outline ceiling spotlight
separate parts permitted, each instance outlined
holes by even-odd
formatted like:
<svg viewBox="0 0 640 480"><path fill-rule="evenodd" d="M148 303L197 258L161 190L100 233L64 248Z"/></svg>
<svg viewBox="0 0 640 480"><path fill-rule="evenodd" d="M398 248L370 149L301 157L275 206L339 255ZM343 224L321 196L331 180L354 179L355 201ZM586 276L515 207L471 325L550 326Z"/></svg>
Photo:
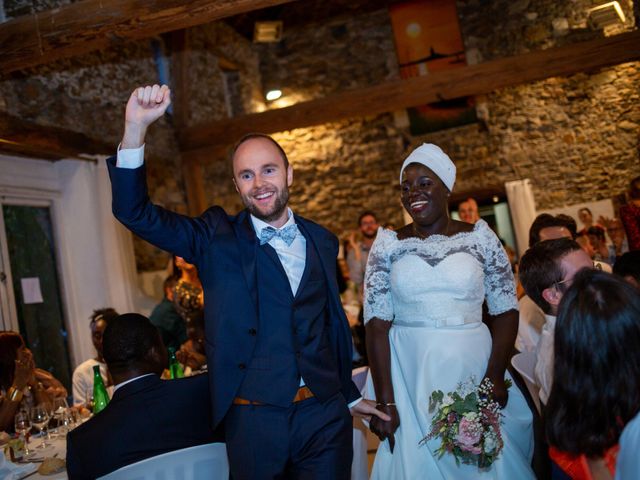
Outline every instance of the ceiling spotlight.
<svg viewBox="0 0 640 480"><path fill-rule="evenodd" d="M599 5L588 10L589 22L593 29L601 29L605 27L617 24L624 24L626 19L624 13L619 5L618 1L612 1L610 2Z"/></svg>
<svg viewBox="0 0 640 480"><path fill-rule="evenodd" d="M277 42L281 40L283 29L283 21L263 21L261 22L255 22L254 27L254 32L253 41L256 43L266 43Z"/></svg>
<svg viewBox="0 0 640 480"><path fill-rule="evenodd" d="M277 89L273 90L271 90L267 92L265 97L267 101L272 101L276 100L282 96L282 91Z"/></svg>

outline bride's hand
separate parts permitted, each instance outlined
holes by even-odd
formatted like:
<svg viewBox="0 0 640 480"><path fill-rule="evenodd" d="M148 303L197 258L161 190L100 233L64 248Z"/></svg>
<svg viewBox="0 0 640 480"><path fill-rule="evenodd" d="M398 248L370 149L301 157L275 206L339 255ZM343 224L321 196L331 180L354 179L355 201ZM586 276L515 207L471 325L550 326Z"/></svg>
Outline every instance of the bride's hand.
<svg viewBox="0 0 640 480"><path fill-rule="evenodd" d="M495 378L487 377L493 384L493 399L503 408L507 405L508 399L508 389L506 385L505 381L503 377Z"/></svg>
<svg viewBox="0 0 640 480"><path fill-rule="evenodd" d="M389 415L390 419L389 421L384 421L377 417L372 417L370 424L370 430L382 441L388 438L391 453L393 453L395 442L394 434L399 426L400 422L399 416L395 406L378 406L378 409Z"/></svg>

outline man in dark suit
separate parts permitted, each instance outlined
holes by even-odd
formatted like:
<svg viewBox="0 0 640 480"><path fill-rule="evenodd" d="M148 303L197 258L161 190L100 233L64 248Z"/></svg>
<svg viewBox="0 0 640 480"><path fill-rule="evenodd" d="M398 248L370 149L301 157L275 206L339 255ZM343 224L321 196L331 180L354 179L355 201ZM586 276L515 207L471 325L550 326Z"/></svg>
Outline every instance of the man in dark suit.
<svg viewBox="0 0 640 480"><path fill-rule="evenodd" d="M128 228L151 243L196 265L204 288L207 362L209 367L214 428L223 422L232 477L236 480L278 478L349 478L352 453L352 422L349 414L388 417L377 410L372 402L362 399L351 379L351 336L337 291L335 267L338 245L336 237L318 225L293 214L288 207L288 187L292 184L293 171L282 148L267 135L255 134L243 138L233 151L233 180L246 208L236 216L229 216L221 207L211 207L198 218L190 218L170 212L152 204L148 198L143 161L143 144L147 127L162 115L170 103L169 88L156 86L136 88L127 104L124 135L116 161L109 159L108 163L112 186L114 215Z"/></svg>
<svg viewBox="0 0 640 480"><path fill-rule="evenodd" d="M138 461L171 451L222 440L222 436L212 430L208 378L206 374L168 381L162 381L159 377L167 363L167 352L157 329L142 315L131 313L121 315L110 322L103 335L103 355L115 385L113 398L106 408L82 425L70 432L67 437L67 469L70 480L94 479Z"/></svg>

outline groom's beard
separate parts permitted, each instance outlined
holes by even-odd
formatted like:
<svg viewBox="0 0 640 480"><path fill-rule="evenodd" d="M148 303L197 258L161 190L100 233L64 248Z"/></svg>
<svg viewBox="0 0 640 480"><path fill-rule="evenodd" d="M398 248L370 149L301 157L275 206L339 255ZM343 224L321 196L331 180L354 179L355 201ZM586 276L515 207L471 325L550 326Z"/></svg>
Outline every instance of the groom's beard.
<svg viewBox="0 0 640 480"><path fill-rule="evenodd" d="M243 203L252 215L261 220L267 223L276 220L280 217L287 207L289 196L288 187L285 186L283 189L275 192L273 205L265 210L261 210L254 202L253 197L256 193L254 192L250 194L241 196Z"/></svg>

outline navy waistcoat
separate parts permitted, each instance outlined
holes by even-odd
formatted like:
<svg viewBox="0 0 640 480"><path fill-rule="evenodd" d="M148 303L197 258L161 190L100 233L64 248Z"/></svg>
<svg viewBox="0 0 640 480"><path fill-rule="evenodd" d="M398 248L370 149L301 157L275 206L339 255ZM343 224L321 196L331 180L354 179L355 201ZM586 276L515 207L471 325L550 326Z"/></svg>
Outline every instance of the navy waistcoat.
<svg viewBox="0 0 640 480"><path fill-rule="evenodd" d="M257 248L256 269L258 292L258 325L255 347L237 396L246 399L284 407L291 405L300 383L300 375L317 398L322 402L338 392L341 387L326 328L328 317L328 293L325 275L319 258L311 241L307 240L305 269L297 293L293 296L288 279L275 250L267 244Z"/></svg>

